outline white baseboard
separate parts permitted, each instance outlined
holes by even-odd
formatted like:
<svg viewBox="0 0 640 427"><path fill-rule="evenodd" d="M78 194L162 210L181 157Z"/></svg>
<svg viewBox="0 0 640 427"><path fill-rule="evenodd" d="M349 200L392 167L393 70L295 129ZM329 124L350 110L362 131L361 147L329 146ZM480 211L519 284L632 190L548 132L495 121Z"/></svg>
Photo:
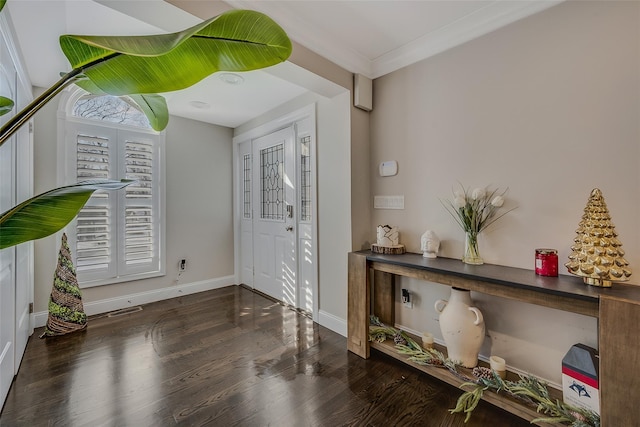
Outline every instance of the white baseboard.
<svg viewBox="0 0 640 427"><path fill-rule="evenodd" d="M125 308L173 298L228 286L236 283L235 276L220 277L222 278L211 279L139 293L120 296L119 297L84 303L84 308L85 312L88 316L105 313ZM33 324L35 328L45 326L48 318L48 311L33 313Z"/></svg>
<svg viewBox="0 0 640 427"><path fill-rule="evenodd" d="M347 336L347 324L346 320L321 310L319 311L318 322L319 324L345 337Z"/></svg>

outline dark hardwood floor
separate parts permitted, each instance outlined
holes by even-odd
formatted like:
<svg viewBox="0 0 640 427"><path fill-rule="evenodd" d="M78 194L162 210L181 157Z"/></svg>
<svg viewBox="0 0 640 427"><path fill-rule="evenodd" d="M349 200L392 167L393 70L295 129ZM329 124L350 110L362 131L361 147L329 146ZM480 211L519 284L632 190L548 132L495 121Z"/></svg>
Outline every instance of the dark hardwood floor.
<svg viewBox="0 0 640 427"><path fill-rule="evenodd" d="M233 286L146 305L142 311L113 317L99 316L91 318L87 330L56 338L38 339L39 330L31 337L23 362L0 415L0 426L234 426L493 426L526 426L531 424L483 402L466 425L463 416L448 414L461 391L375 351L370 359L364 360L346 350L346 339L290 309L242 287Z"/></svg>

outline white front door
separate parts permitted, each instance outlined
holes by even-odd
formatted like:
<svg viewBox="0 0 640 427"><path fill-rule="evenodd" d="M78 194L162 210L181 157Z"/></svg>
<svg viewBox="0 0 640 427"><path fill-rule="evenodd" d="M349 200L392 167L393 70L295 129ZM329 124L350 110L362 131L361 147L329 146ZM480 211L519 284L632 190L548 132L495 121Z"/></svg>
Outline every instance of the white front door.
<svg viewBox="0 0 640 427"><path fill-rule="evenodd" d="M296 234L296 191L295 187L296 179L294 136L294 130L292 126L253 140L252 152L253 164L253 247L254 269L254 288L287 304L297 306L297 285Z"/></svg>

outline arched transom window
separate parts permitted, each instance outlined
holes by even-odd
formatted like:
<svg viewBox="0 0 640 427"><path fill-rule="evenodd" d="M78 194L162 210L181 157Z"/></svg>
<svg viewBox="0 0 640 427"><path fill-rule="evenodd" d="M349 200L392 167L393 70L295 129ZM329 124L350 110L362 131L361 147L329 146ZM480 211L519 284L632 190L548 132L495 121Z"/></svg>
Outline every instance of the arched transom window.
<svg viewBox="0 0 640 427"><path fill-rule="evenodd" d="M90 94L84 94L77 99L74 103L71 112L73 116L81 118L123 125L133 126L146 129L151 129L148 119L135 103L129 97L118 97L107 95L98 96Z"/></svg>

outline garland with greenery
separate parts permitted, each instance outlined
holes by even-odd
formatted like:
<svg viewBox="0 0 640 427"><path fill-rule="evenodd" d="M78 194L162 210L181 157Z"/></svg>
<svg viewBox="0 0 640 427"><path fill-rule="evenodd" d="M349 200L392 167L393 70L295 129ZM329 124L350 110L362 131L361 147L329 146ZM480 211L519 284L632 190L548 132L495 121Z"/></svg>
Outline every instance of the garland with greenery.
<svg viewBox="0 0 640 427"><path fill-rule="evenodd" d="M369 341L383 342L387 339L394 339L396 350L401 354L407 355L409 360L421 365L433 366L447 369L453 374L464 381L460 388L470 388L459 397L455 409L449 409L451 413L466 413L465 422L469 420L472 413L482 398L484 392L490 390L497 393L504 392L530 406L536 407L536 411L546 415L531 421L533 423L561 423L576 427L600 427L600 418L598 414L592 411L567 404L551 397L545 383L530 375L520 377L518 381L503 380L493 370L482 367L475 367L472 372L475 378L470 378L459 372L457 368L459 364L445 357L443 353L433 348L424 349L418 344L405 332L383 324L377 317L372 315L370 319L369 334Z"/></svg>

